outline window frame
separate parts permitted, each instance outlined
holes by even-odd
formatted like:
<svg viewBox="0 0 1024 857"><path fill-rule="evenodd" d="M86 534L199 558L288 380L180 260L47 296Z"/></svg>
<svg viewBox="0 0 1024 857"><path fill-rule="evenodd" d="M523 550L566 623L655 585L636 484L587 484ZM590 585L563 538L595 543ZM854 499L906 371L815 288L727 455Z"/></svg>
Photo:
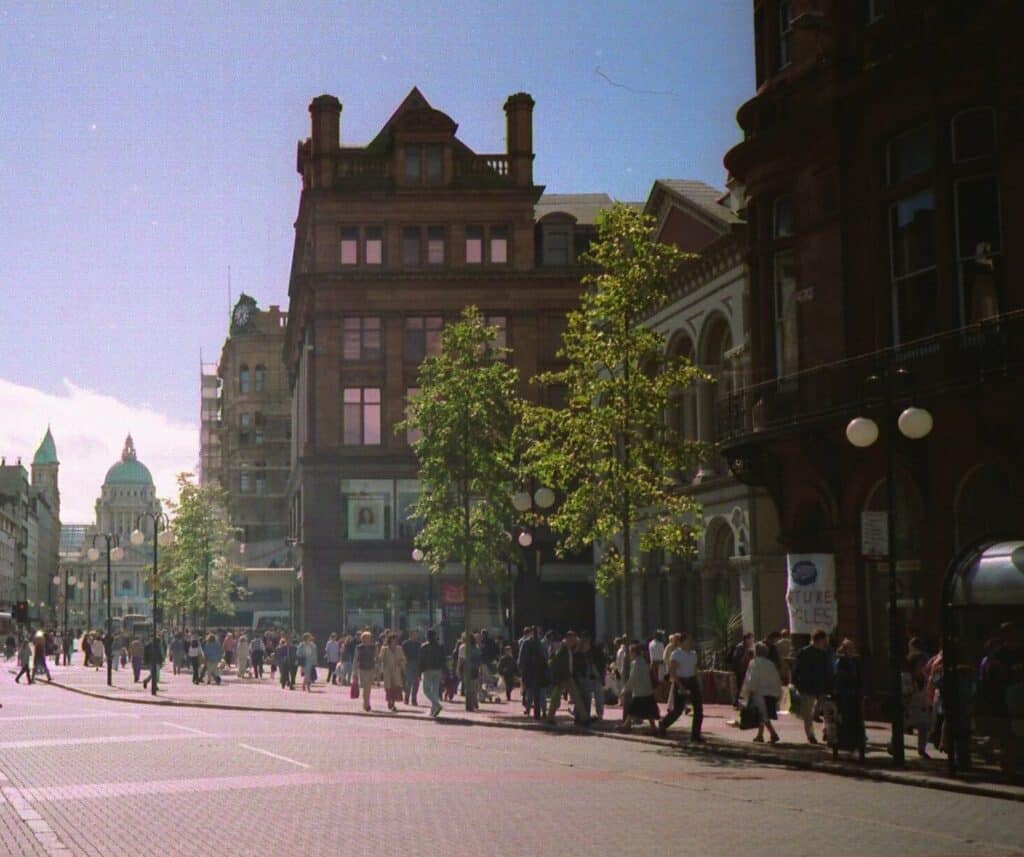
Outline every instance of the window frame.
<svg viewBox="0 0 1024 857"><path fill-rule="evenodd" d="M381 316L375 315L345 315L342 320L342 363L380 361L383 357L383 321ZM358 356L349 356L348 346L350 334L358 333ZM375 350L367 344L368 334L376 333L377 344ZM376 327L370 326L366 322L376 322Z"/></svg>
<svg viewBox="0 0 1024 857"><path fill-rule="evenodd" d="M418 225L402 225L400 234L401 263L404 268L418 268L423 266L423 228ZM415 248L415 259L411 261L407 254L407 250Z"/></svg>
<svg viewBox="0 0 1024 857"><path fill-rule="evenodd" d="M779 0L776 17L777 29L777 71L781 71L789 67L792 63L792 39L793 31L792 3L788 0Z"/></svg>
<svg viewBox="0 0 1024 857"><path fill-rule="evenodd" d="M342 445L346 447L383 446L382 401L382 387L359 386L357 387L344 387L342 393ZM376 410L377 439L372 441L368 440L369 415ZM359 416L356 426L350 421L349 414L358 409ZM352 439L357 436L354 431L350 434L350 428L358 427L358 440ZM358 393L357 397L350 398L350 393ZM375 397L367 395L375 393Z"/></svg>

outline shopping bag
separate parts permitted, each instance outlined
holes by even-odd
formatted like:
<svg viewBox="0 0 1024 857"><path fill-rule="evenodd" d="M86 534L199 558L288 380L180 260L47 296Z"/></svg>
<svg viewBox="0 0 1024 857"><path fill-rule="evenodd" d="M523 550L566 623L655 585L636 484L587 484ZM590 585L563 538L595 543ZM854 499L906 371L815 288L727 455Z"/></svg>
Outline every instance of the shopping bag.
<svg viewBox="0 0 1024 857"><path fill-rule="evenodd" d="M358 699L360 694L360 690L359 685L358 676L353 676L350 687L350 699Z"/></svg>

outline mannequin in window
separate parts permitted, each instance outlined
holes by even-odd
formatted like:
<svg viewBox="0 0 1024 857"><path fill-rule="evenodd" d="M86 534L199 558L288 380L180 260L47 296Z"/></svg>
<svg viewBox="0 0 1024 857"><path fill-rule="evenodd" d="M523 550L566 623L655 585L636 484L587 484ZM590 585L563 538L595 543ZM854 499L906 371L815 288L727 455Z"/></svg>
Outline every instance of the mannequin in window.
<svg viewBox="0 0 1024 857"><path fill-rule="evenodd" d="M995 265L990 242L980 242L976 248L974 263L974 270L970 317L972 322L976 322L999 315L999 300L995 280Z"/></svg>

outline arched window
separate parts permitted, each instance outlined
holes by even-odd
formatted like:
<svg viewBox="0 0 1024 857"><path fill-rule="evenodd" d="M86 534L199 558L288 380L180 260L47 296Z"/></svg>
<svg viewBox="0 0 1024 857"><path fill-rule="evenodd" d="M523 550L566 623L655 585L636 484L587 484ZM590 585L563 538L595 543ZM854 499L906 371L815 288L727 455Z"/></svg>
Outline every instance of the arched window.
<svg viewBox="0 0 1024 857"><path fill-rule="evenodd" d="M1007 477L1013 470L1000 468L992 464L984 464L973 469L964 480L955 500L955 539L957 551L983 536L1016 536L1024 523L1021 513L1021 492L1014 479Z"/></svg>
<svg viewBox="0 0 1024 857"><path fill-rule="evenodd" d="M239 394L248 394L250 391L250 375L249 368L246 364L242 364L239 369Z"/></svg>
<svg viewBox="0 0 1024 857"><path fill-rule="evenodd" d="M254 388L255 392L264 392L266 381L266 368L262 365L256 365L254 372Z"/></svg>
<svg viewBox="0 0 1024 857"><path fill-rule="evenodd" d="M710 444L717 440L717 411L722 407L721 402L732 392L735 385L730 361L726 356L733 344L729 323L723 315L715 314L707 322L704 330L698 363L713 379L709 382L698 383L698 400L697 404L699 436L701 441ZM724 469L717 461L709 461L702 466L700 476L711 475Z"/></svg>

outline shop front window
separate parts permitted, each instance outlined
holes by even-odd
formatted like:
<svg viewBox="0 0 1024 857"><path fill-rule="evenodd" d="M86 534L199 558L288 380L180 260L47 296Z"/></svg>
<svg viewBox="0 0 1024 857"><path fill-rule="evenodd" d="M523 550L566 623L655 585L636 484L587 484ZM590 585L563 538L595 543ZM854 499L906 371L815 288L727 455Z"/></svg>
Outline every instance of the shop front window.
<svg viewBox="0 0 1024 857"><path fill-rule="evenodd" d="M343 480L341 485L342 497L342 526L344 538L353 541L376 541L390 539L393 517L392 498L392 482L388 480Z"/></svg>

